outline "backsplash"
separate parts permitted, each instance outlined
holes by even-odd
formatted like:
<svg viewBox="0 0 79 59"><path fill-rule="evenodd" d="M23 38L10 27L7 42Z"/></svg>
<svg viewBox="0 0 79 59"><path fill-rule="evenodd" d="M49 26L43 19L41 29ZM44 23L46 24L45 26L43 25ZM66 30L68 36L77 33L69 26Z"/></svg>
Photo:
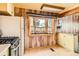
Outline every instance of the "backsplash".
<svg viewBox="0 0 79 59"><path fill-rule="evenodd" d="M0 16L0 27L2 31L3 35L1 36L20 36L20 18L19 17L7 16Z"/></svg>

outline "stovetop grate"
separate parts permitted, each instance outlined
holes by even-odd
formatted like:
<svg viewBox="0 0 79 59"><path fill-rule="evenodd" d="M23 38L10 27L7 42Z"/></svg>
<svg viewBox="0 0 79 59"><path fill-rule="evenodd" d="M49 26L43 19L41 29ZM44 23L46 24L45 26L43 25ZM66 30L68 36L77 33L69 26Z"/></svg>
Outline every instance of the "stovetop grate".
<svg viewBox="0 0 79 59"><path fill-rule="evenodd" d="M19 37L0 37L0 44L9 44L13 45L18 38Z"/></svg>

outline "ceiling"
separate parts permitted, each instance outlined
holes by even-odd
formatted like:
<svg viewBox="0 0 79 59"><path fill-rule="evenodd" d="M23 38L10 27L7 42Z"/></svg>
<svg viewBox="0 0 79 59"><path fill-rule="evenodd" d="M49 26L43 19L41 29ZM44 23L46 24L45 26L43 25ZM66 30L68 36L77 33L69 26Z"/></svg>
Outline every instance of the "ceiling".
<svg viewBox="0 0 79 59"><path fill-rule="evenodd" d="M16 7L28 9L39 10L40 10L40 6L41 7L43 3L14 3L15 8ZM65 7L66 9L70 7L73 7L75 5L79 5L79 3L45 3L47 4L59 6Z"/></svg>

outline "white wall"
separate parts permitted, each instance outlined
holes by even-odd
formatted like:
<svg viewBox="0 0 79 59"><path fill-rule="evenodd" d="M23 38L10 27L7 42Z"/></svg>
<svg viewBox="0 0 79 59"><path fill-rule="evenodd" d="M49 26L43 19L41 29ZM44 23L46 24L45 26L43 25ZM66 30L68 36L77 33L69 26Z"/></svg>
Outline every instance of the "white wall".
<svg viewBox="0 0 79 59"><path fill-rule="evenodd" d="M20 36L20 17L7 16L0 16L0 27L3 33L3 36Z"/></svg>

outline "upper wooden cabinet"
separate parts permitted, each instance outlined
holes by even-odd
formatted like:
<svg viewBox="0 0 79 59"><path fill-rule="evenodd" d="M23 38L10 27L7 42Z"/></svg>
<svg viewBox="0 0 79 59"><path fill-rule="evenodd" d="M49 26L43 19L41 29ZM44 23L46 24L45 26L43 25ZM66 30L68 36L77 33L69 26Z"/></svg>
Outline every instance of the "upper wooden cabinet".
<svg viewBox="0 0 79 59"><path fill-rule="evenodd" d="M25 13L25 9L16 7L14 7L14 15L17 16L23 16Z"/></svg>
<svg viewBox="0 0 79 59"><path fill-rule="evenodd" d="M7 3L0 3L0 15L14 15L14 8L13 4Z"/></svg>

